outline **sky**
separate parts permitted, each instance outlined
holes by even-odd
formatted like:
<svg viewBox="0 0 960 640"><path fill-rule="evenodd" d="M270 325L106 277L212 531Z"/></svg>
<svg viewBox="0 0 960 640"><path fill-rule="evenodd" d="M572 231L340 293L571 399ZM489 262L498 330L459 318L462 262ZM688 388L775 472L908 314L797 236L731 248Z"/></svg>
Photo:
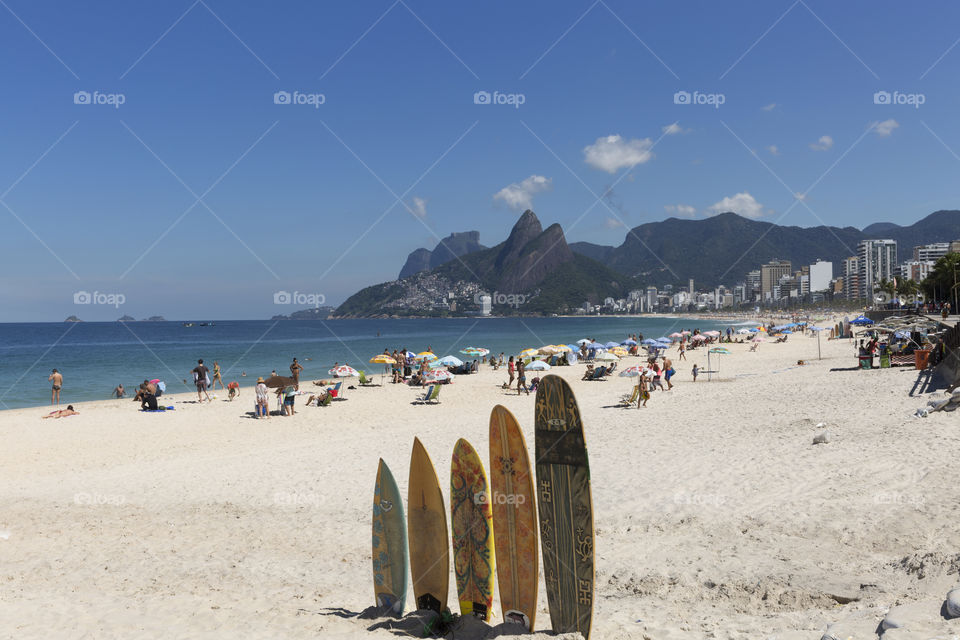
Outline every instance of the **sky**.
<svg viewBox="0 0 960 640"><path fill-rule="evenodd" d="M457 3L403 0L344 3L202 0L80 3L0 1L0 94L4 104L0 138L0 321L113 320L124 314L194 320L264 318L321 302L334 306L364 286L395 278L409 252L456 231L477 230L488 247L503 240L523 209L532 207L545 226L559 221L569 240L620 245L628 228L669 217L704 218L728 210L776 224L862 226L883 220L908 225L939 209L960 208L959 31L960 6L948 2L904 3L797 1L656 3L614 0Z"/></svg>

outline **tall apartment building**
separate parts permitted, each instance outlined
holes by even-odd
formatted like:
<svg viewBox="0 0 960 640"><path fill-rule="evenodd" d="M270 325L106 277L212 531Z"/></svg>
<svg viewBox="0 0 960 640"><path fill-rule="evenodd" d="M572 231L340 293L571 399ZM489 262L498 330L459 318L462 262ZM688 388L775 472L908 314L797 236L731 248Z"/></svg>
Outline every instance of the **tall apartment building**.
<svg viewBox="0 0 960 640"><path fill-rule="evenodd" d="M860 297L860 283L859 260L857 256L853 256L844 259L842 276L844 297L848 299L856 299Z"/></svg>
<svg viewBox="0 0 960 640"><path fill-rule="evenodd" d="M913 260L920 262L935 262L950 252L951 246L951 242L942 242L916 246L913 249Z"/></svg>
<svg viewBox="0 0 960 640"><path fill-rule="evenodd" d="M782 276L791 274L792 269L790 261L774 260L761 266L761 294L764 299L774 297L774 289L779 283Z"/></svg>
<svg viewBox="0 0 960 640"><path fill-rule="evenodd" d="M890 239L871 239L861 241L858 246L858 263L860 277L859 288L859 298L872 299L875 286L882 280L891 280L898 274L897 251L897 243Z"/></svg>
<svg viewBox="0 0 960 640"><path fill-rule="evenodd" d="M816 263L809 266L809 290L812 292L824 291L830 289L830 283L833 278L833 262L823 261L818 259Z"/></svg>
<svg viewBox="0 0 960 640"><path fill-rule="evenodd" d="M754 301L760 298L762 289L761 270L755 270L747 273L746 280L746 289L744 301Z"/></svg>
<svg viewBox="0 0 960 640"><path fill-rule="evenodd" d="M658 301L658 289L654 286L648 286L646 289L646 307L648 312L652 312L656 308Z"/></svg>

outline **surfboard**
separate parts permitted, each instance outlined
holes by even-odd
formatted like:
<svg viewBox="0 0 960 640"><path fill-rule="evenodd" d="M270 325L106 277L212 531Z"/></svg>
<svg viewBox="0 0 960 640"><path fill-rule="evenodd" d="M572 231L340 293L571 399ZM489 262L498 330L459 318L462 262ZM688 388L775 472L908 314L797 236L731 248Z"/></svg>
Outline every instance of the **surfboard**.
<svg viewBox="0 0 960 640"><path fill-rule="evenodd" d="M533 478L524 436L513 414L502 405L493 407L490 418L490 471L491 497L499 592L504 621L523 625L527 630L532 631L535 623L539 572L537 549L538 528Z"/></svg>
<svg viewBox="0 0 960 640"><path fill-rule="evenodd" d="M537 496L545 583L553 632L559 633L579 631L588 640L591 628L594 594L594 541L593 512L588 458L579 409L573 393L566 381L554 374L543 377L537 390L535 406L535 440Z"/></svg>
<svg viewBox="0 0 960 640"><path fill-rule="evenodd" d="M417 609L429 609L441 613L447 608L449 584L449 540L444 502L434 467L428 454L419 439L415 438L411 458L408 488L408 533L410 565L415 600Z"/></svg>
<svg viewBox="0 0 960 640"><path fill-rule="evenodd" d="M394 478L387 464L380 458L374 493L372 523L372 562L376 605L381 615L402 616L407 590L407 549L406 526L403 510L402 498Z"/></svg>
<svg viewBox="0 0 960 640"><path fill-rule="evenodd" d="M454 448L451 465L451 519L453 539L454 568L461 615L466 616L470 615L488 621L492 606L495 568L494 535L488 483L481 459L471 445L464 439L459 439Z"/></svg>

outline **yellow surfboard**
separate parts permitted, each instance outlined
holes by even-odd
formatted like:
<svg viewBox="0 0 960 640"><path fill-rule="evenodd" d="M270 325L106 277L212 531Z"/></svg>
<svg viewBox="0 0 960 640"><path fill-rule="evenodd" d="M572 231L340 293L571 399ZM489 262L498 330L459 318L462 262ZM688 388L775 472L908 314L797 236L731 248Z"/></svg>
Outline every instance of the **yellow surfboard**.
<svg viewBox="0 0 960 640"><path fill-rule="evenodd" d="M471 445L464 439L459 439L454 448L451 466L451 517L453 536L454 565L461 616L471 615L488 621L492 606L495 568L494 535L488 483L481 459Z"/></svg>
<svg viewBox="0 0 960 640"><path fill-rule="evenodd" d="M429 609L441 613L447 608L449 584L449 541L444 502L434 467L429 456L419 439L415 438L411 458L408 488L408 530L409 556L414 595L417 609Z"/></svg>
<svg viewBox="0 0 960 640"><path fill-rule="evenodd" d="M498 580L500 599L504 621L521 624L529 631L534 629L538 591L538 524L532 471L525 439L516 419L510 411L501 405L493 407L490 417L490 480Z"/></svg>

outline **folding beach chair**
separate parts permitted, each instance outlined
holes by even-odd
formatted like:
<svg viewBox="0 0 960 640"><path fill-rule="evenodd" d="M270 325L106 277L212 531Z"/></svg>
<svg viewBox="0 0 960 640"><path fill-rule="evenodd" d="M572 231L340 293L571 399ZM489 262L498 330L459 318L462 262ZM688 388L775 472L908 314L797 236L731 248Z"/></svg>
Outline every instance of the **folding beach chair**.
<svg viewBox="0 0 960 640"><path fill-rule="evenodd" d="M633 394L630 396L623 395L620 402L621 406L629 406L635 403L638 399L640 390L639 385L635 385L633 389Z"/></svg>

